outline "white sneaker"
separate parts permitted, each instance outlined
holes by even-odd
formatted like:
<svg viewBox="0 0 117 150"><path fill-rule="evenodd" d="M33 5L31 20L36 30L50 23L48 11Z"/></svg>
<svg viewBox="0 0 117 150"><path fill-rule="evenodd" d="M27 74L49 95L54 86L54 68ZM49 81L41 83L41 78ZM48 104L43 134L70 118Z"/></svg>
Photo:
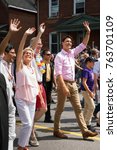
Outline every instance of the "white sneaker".
<svg viewBox="0 0 117 150"><path fill-rule="evenodd" d="M38 147L39 145L39 143L36 137L32 138L30 138L29 143L30 145L34 147Z"/></svg>

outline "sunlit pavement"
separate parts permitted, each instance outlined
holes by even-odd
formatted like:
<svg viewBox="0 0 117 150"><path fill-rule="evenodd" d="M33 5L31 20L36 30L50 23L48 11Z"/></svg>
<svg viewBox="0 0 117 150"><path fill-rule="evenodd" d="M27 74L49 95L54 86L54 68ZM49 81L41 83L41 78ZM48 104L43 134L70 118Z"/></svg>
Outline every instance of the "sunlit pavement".
<svg viewBox="0 0 117 150"><path fill-rule="evenodd" d="M95 137L91 138L86 139L88 140L83 140L80 130L77 124L74 112L69 101L67 101L65 105L65 108L63 114L62 112L61 121L61 129L64 133L68 135L69 138L67 139L60 139L53 136L53 123L44 123L44 115L40 120L35 126L38 136L37 138L40 144L39 147L29 147L30 150L51 150L99 150L100 148L100 137L99 135ZM21 123L18 116L17 119L17 126L16 128L17 136L18 138L19 131L21 127ZM51 108L52 120L54 117L55 110L56 108L56 104L51 103ZM93 119L93 125L98 133L100 132L99 127L96 127L96 121L97 120ZM53 99L56 103L56 94L53 90L52 97ZM16 150L17 145L17 141L18 139L16 138L14 145L14 150ZM81 100L82 98L80 94Z"/></svg>

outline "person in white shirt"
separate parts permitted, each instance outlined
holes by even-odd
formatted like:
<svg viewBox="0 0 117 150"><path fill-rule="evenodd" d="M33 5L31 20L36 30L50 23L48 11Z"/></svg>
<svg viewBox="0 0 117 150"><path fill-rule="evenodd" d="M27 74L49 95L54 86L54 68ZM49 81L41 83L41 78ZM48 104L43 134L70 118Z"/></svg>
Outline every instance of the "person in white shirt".
<svg viewBox="0 0 117 150"><path fill-rule="evenodd" d="M18 32L21 29L21 27L18 27L20 23L20 21L18 19L14 19L13 20L11 19L11 21L10 21L10 27L9 27L9 30L5 38L3 39L3 41L1 42L1 44L0 44L0 72L3 73L6 81L6 85L7 87L6 88L7 89L7 95L8 95L8 110L10 111L8 113L9 113L9 121L8 121L8 126L9 126L9 143L8 143L8 150L13 150L13 142L16 136L16 134L15 134L15 107L13 103L13 99L12 98L14 94L12 89L13 89L13 79L9 69L8 67L9 66L9 63L12 63L13 60L12 60L14 58L14 54L13 57L12 56L10 57L9 55L10 55L9 53L7 57L5 55L3 55L5 51L6 48L14 32L15 33ZM12 49L12 51L9 51L14 53L14 50ZM10 58L8 59L8 56L9 56ZM12 57L12 59L10 59ZM12 55L12 54L11 54ZM4 57L3 57L4 56Z"/></svg>

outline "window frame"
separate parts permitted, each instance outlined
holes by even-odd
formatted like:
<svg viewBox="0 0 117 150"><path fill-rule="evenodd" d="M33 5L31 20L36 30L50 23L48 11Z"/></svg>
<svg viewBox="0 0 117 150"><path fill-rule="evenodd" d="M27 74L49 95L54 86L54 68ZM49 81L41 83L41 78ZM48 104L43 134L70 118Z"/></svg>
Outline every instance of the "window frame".
<svg viewBox="0 0 117 150"><path fill-rule="evenodd" d="M76 4L77 4L76 0L74 0L74 4L73 8L74 6L74 10L73 14L76 15L85 14L85 0L84 1L84 12L82 12L76 13Z"/></svg>
<svg viewBox="0 0 117 150"><path fill-rule="evenodd" d="M58 11L56 12L57 14L56 15L52 15L52 0L49 0L49 17L57 17L59 13L59 0L56 1L58 1L58 5L55 6L58 6Z"/></svg>
<svg viewBox="0 0 117 150"><path fill-rule="evenodd" d="M49 48L52 53L54 54L57 54L59 49L59 43L58 45L59 41L59 37L57 33L58 32L51 32L49 35ZM56 34L57 38L57 39L56 43L55 43L52 43L52 35L53 35ZM57 46L57 47L56 51L53 52L55 53L53 53L52 49L52 45L54 44L55 45L56 44Z"/></svg>

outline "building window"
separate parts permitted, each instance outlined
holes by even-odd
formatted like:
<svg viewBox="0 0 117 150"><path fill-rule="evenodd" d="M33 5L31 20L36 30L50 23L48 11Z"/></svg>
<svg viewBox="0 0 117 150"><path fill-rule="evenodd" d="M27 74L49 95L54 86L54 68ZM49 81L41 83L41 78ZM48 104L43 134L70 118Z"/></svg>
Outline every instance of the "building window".
<svg viewBox="0 0 117 150"><path fill-rule="evenodd" d="M50 36L50 43L49 41L50 45L50 49L51 53L56 54L58 53L58 45L59 41L58 43L58 37L57 33L53 32L55 33L51 33Z"/></svg>
<svg viewBox="0 0 117 150"><path fill-rule="evenodd" d="M49 0L49 17L54 17L58 16L59 6L59 0Z"/></svg>
<svg viewBox="0 0 117 150"><path fill-rule="evenodd" d="M74 0L74 14L81 14L85 12L85 0Z"/></svg>

